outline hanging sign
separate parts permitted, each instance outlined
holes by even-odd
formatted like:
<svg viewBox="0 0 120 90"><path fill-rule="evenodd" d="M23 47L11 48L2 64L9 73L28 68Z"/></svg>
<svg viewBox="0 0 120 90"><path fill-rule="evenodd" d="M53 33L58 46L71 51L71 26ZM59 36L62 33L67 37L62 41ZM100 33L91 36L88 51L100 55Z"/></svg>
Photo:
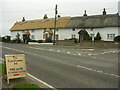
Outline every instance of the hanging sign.
<svg viewBox="0 0 120 90"><path fill-rule="evenodd" d="M9 85L9 79L19 78L27 76L26 67L25 59L25 55L23 54L16 54L12 55L5 55L5 65L6 67L7 81Z"/></svg>

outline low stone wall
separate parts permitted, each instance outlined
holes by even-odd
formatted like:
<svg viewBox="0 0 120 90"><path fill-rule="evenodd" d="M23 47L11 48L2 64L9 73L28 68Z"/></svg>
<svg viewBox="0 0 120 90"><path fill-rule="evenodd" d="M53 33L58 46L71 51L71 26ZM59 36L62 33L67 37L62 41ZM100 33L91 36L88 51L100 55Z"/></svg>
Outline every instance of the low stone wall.
<svg viewBox="0 0 120 90"><path fill-rule="evenodd" d="M80 45L79 43L74 43L74 40L58 40L57 42L56 40L56 45L67 46L73 46L78 45L84 47L92 47L105 48L117 48L118 46L118 44L112 41L93 41L95 42L91 41L81 41Z"/></svg>
<svg viewBox="0 0 120 90"><path fill-rule="evenodd" d="M57 42L56 40L56 45L67 46L73 46L77 44L73 42L75 41L73 40L58 40Z"/></svg>
<svg viewBox="0 0 120 90"><path fill-rule="evenodd" d="M82 41L80 44L80 46L89 47L94 47L92 46L97 47L105 47L109 48L118 47L118 44L114 42L110 41L93 41L95 42L89 41Z"/></svg>

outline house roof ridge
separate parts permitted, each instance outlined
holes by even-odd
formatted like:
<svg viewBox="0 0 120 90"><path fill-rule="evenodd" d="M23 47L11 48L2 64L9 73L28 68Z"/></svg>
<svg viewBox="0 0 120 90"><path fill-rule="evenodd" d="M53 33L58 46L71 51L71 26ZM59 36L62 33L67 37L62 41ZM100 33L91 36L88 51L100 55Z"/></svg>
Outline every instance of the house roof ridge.
<svg viewBox="0 0 120 90"><path fill-rule="evenodd" d="M84 16L75 16L71 18L77 18L90 17L97 17L102 16L100 17L104 16L102 17L113 16L120 16L117 14L108 14L104 15L96 15Z"/></svg>
<svg viewBox="0 0 120 90"><path fill-rule="evenodd" d="M23 22L24 21L18 21L15 23L23 23L35 21L40 21L44 20L42 21L51 20L53 19L54 21L54 18L48 18L46 19L37 19L31 20L27 20ZM58 19L71 18L70 16L65 16L63 17L56 18Z"/></svg>

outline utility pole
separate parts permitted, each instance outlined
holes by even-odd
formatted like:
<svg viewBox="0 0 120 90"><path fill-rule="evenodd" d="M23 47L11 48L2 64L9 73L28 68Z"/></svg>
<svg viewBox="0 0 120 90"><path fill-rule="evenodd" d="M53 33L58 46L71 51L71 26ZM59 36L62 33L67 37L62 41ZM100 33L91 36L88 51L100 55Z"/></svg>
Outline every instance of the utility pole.
<svg viewBox="0 0 120 90"><path fill-rule="evenodd" d="M53 45L55 45L55 41L56 43L55 39L56 27L56 19L58 11L57 10L57 5L56 3L55 10L55 16L54 29L54 38Z"/></svg>

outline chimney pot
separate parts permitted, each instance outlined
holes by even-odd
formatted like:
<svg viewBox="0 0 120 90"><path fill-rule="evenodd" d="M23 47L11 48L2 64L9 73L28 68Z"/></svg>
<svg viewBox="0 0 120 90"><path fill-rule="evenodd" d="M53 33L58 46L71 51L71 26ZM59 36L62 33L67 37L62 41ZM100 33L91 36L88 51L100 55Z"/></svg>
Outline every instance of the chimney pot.
<svg viewBox="0 0 120 90"><path fill-rule="evenodd" d="M87 16L86 10L85 9L84 14L83 16Z"/></svg>
<svg viewBox="0 0 120 90"><path fill-rule="evenodd" d="M46 13L43 18L43 19L47 19L48 18Z"/></svg>
<svg viewBox="0 0 120 90"><path fill-rule="evenodd" d="M22 22L26 21L25 20L25 17L23 17Z"/></svg>
<svg viewBox="0 0 120 90"><path fill-rule="evenodd" d="M103 15L107 15L105 14L107 13L105 7L103 10Z"/></svg>

